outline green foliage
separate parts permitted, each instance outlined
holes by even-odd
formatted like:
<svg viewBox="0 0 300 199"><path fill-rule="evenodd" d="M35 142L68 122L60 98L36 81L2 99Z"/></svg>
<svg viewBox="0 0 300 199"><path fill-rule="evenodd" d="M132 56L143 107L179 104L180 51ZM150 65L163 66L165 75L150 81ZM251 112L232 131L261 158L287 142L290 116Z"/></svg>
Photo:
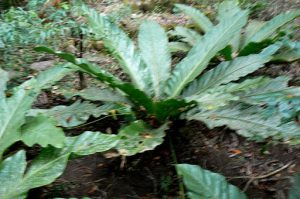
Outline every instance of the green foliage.
<svg viewBox="0 0 300 199"><path fill-rule="evenodd" d="M93 9L82 6L78 13L86 17L89 24L89 31L93 33L97 39L101 39L112 55L119 63L121 68L128 74L130 81L123 81L100 67L83 59L77 58L73 55L45 47L37 47L37 51L52 54L71 63L77 69L106 84L107 88L101 90L93 87L68 95L73 96L80 96L87 101L78 101L69 106L60 106L45 110L31 110L27 116L47 116L56 121L56 125L71 127L85 123L91 115L97 117L119 111L120 107L127 109L123 113L132 115L128 125L122 126L117 135L108 135L92 132L87 132L79 136L70 138L66 136L63 148L55 149L51 146L44 150L53 150L56 158L67 157L71 154L86 155L107 150L113 148L117 150L120 155L129 156L153 149L162 143L168 127L169 120L180 116L184 119L202 121L212 128L222 126L227 126L243 136L258 141L262 141L268 138L291 144L299 144L300 136L299 131L300 127L291 119L287 120L279 111L269 111L280 107L284 109L289 98L299 99L299 87L289 87L287 77L274 78L260 77L248 79L246 77L276 57L285 44L281 41L277 42L276 36L267 41L253 38L269 38L284 24L296 17L298 13L283 15L285 19L262 23L261 27L255 30L250 29L255 26L247 27L249 41L244 48L240 48L245 40L241 37L241 33L247 24L248 12L237 7L236 1L221 3L218 14L218 23L207 25L209 19L195 11L195 13L190 12L192 18L201 15L201 19L197 23L202 27L203 35L195 36L194 31L189 31L185 28L178 28L174 31L190 45L196 42L183 60L173 66L168 46L168 39L164 30L159 24L148 20L141 25L136 46L127 34L111 21L109 17L98 13ZM246 198L246 196L235 187L227 183L223 177L195 166L177 165L178 172L183 176L191 198ZM259 42L258 49L253 50L254 42ZM247 50L243 56L239 54L243 49ZM190 7L179 6L184 11ZM105 103L98 106L99 101ZM232 7L232 12L227 11ZM52 143L41 143L44 145Z"/></svg>
<svg viewBox="0 0 300 199"><path fill-rule="evenodd" d="M141 25L139 33L139 49L141 50L141 54L150 74L153 88L156 98L160 98L164 95L164 91L166 84L166 82L170 76L171 64L171 57L170 53L168 49L168 39L166 34L164 30L156 23L150 21L146 21Z"/></svg>
<svg viewBox="0 0 300 199"><path fill-rule="evenodd" d="M110 20L108 16L98 14L96 10L91 10L84 6L82 6L82 14L87 15L87 19L90 27L90 31L95 34L95 38L103 40L104 44L110 52L111 51L113 56L119 61L120 65L125 72L131 77L134 84L137 88L145 91L149 83L148 81L150 77L148 72L145 68L145 66L141 59L141 55L137 51L133 43L125 32L118 28L118 26L110 22Z"/></svg>
<svg viewBox="0 0 300 199"><path fill-rule="evenodd" d="M118 135L119 137L120 135L120 141L118 144L117 149L121 155L127 156L131 156L148 150L152 150L157 146L161 144L165 135L164 131L168 128L167 125L163 125L163 126L157 129L152 129L149 127L142 121L136 121L121 129Z"/></svg>
<svg viewBox="0 0 300 199"><path fill-rule="evenodd" d="M208 71L190 85L183 93L184 96L190 96L200 94L206 92L208 89L237 80L242 77L255 71L261 67L266 63L271 60L271 56L266 55L262 54L254 54L256 55L251 55L243 57L239 57L231 61L223 62L214 68Z"/></svg>
<svg viewBox="0 0 300 199"><path fill-rule="evenodd" d="M195 23L198 28L204 32L208 32L214 25L213 24L210 20L210 19L206 17L203 13L195 8L188 6L180 4L177 4L176 7L178 9L185 14L191 18Z"/></svg>
<svg viewBox="0 0 300 199"><path fill-rule="evenodd" d="M32 146L37 143L43 147L46 147L48 144L53 146L57 148L62 148L64 144L65 138L64 133L61 128L56 127L55 122L50 119L47 117L41 115L34 118L29 118L26 123L22 128L22 138L21 138L24 143L29 146Z"/></svg>
<svg viewBox="0 0 300 199"><path fill-rule="evenodd" d="M208 126L210 128L225 126L225 125L232 129L236 130L237 133L241 135L258 141L262 141L271 136L274 140L282 140L290 144L299 144L300 140L300 136L299 127L296 123L292 122L282 123L280 115L272 115L268 118L263 116L257 113L263 113L264 109L257 106L246 106L233 104L222 107L216 110L208 110L195 113L191 112L191 115L187 115L187 118L190 119L199 120L205 122Z"/></svg>
<svg viewBox="0 0 300 199"><path fill-rule="evenodd" d="M232 52L227 53L231 56L228 56L221 51L221 53L227 60L231 59L232 55L244 56L252 54L258 53L265 47L278 41L282 41L287 40L291 45L285 45L289 50L291 52L279 54L277 59L275 55L274 60L289 61L293 61L299 59L298 45L291 41L285 32L289 32L285 29L285 25L290 22L294 19L300 16L300 10L296 10L280 14L269 21L266 22L262 21L253 20L248 23L243 34L241 35L242 31L236 33L233 38L235 38L230 42L231 50ZM176 6L180 8L179 10L191 18L197 26L201 25L207 28L202 29L204 33L208 33L214 26L213 24L201 11L189 6L181 5ZM228 18L242 11L238 4L238 1L232 1L228 0L219 4L218 14L216 18L220 22L223 20L228 20ZM181 33L175 29L175 32L171 30L170 34L173 36L180 37L180 42L191 44L188 42L186 42L191 40L191 35ZM282 52L287 52L283 47ZM201 37L201 32L197 34ZM182 48L177 48L181 51ZM208 25L202 25L204 24L210 24ZM195 43L191 45L192 47Z"/></svg>
<svg viewBox="0 0 300 199"><path fill-rule="evenodd" d="M15 88L12 96L8 97L0 98L0 157L2 157L4 151L11 145L17 141L22 139L21 131L21 127L25 122L26 112L30 109L32 104L39 93L42 89L46 88L50 85L56 81L60 80L61 78L72 70L59 66L57 66L46 71L40 74L37 78L33 78L25 82L21 85ZM5 91L5 87L0 90ZM2 96L6 96L5 95L2 91Z"/></svg>
<svg viewBox="0 0 300 199"><path fill-rule="evenodd" d="M73 97L74 96L79 96L86 100L92 101L96 101L115 102L122 102L127 103L129 102L126 97L125 97L118 92L115 91L110 89L105 88L103 89L95 87L88 87L88 88L81 90L78 92L69 91L65 91L63 94L69 98Z"/></svg>
<svg viewBox="0 0 300 199"><path fill-rule="evenodd" d="M1 145L0 150L0 178L3 182L0 188L0 197L5 199L16 198L26 198L26 192L30 189L50 183L60 175L66 164L67 156L63 156L59 159L53 160L50 153L39 158L32 162L31 166L27 170L26 167L25 151L20 151L2 161L2 156L6 149L16 142L21 140L27 144L31 145L36 143L45 146L51 144L57 147L64 147L64 135L62 131L57 129L50 120L42 117L31 119L26 123L26 114L35 100L35 99L41 90L47 88L73 70L58 66L45 71L35 78L30 79L14 89L11 97L6 97L5 90L6 90L7 72L0 70L1 77L4 77L1 82L0 115L0 141ZM50 127L52 129L47 129L41 133L40 130L46 127ZM24 128L21 127L25 124ZM50 137L54 135L56 137ZM26 169L26 175L24 173Z"/></svg>
<svg viewBox="0 0 300 199"><path fill-rule="evenodd" d="M1 81L0 116L0 141L1 145L0 152L1 157L0 164L0 178L2 182L0 189L0 198L7 199L15 198L18 199L26 198L27 192L31 189L49 184L62 174L66 166L68 158L71 154L82 155L87 155L108 150L117 146L120 139L117 135L107 135L96 132L87 132L75 137L66 137L61 129L57 127L55 122L51 119L43 115L38 115L35 117L26 117L29 110L41 90L47 88L73 70L61 66L57 66L49 69L41 73L35 78L30 79L14 89L11 97L6 97L5 90L6 92L7 72L0 70ZM13 155L2 160L3 152L15 142L20 140L29 146L36 144L46 147L28 166L26 160L25 151L21 150L17 152Z"/></svg>
<svg viewBox="0 0 300 199"><path fill-rule="evenodd" d="M64 148L60 149L56 149L52 147L49 147L43 150L38 157L31 162L30 166L27 166L25 152L21 151L1 162L0 169L0 179L4 181L0 188L0 197L4 199L9 199L13 198L20 199L26 198L27 192L31 189L52 183L54 180L62 174L66 166L68 158L72 154L83 155L87 155L108 150L114 147L118 142L117 136L111 135L107 135L95 132L87 132L75 137L70 137L66 139Z"/></svg>
<svg viewBox="0 0 300 199"><path fill-rule="evenodd" d="M292 199L297 199L299 197L300 191L300 175L299 173L297 174L293 177L293 183L292 187L289 192L289 197L287 198Z"/></svg>
<svg viewBox="0 0 300 199"><path fill-rule="evenodd" d="M201 38L189 52L185 58L181 62L176 65L171 77L168 83L168 87L166 91L169 96L174 97L178 96L186 85L195 79L198 75L202 73L204 69L208 66L209 62L218 52L226 47L232 39L232 35L234 35L241 30L242 27L246 24L247 20L247 11L243 11L236 14L229 20L223 21L216 26L210 31Z"/></svg>
<svg viewBox="0 0 300 199"><path fill-rule="evenodd" d="M28 112L28 116L38 116L38 114L42 114L47 116L53 119L56 123L56 125L64 127L74 127L84 123L90 118L90 116L98 117L102 115L106 115L112 110L117 109L116 105L110 104L106 104L101 106L91 103L87 101L81 102L82 101L77 101L70 105L71 106L66 106L62 105L54 107L50 109L33 109Z"/></svg>
<svg viewBox="0 0 300 199"><path fill-rule="evenodd" d="M201 168L201 167L195 165L183 164L177 164L176 169L178 174L183 177L183 181L186 187L188 192L187 191L188 198L193 199L247 199L246 195L236 187L228 183L225 178L221 175Z"/></svg>
<svg viewBox="0 0 300 199"><path fill-rule="evenodd" d="M227 1L220 4L218 16L219 23L211 28L202 36L198 38L196 43L188 53L184 59L174 66L172 72L170 65L170 55L166 47L167 39L162 28L154 22L145 21L141 26L138 41L139 50L135 48L133 41L119 28L111 22L106 16L99 14L94 10L83 6L83 13L87 16L91 31L103 39L106 46L112 51L112 55L118 58L121 66L131 78L131 82L124 82L105 71L83 59L76 59L73 55L54 51L45 47L40 47L35 50L53 54L78 66L83 71L105 83L115 91L128 98L129 103L120 99L119 103L128 103L138 118L146 121L154 126L161 125L169 119L196 107L187 114L182 114L182 118L202 120L211 127L227 125L242 135L259 141L270 137L294 144L299 142L299 128L293 120L285 121L283 116L276 111L270 112L271 108L284 107L283 96L299 96L298 87L288 87L286 83L277 83L282 86L270 87L277 79L261 78L246 80L240 83L236 82L242 78L262 67L273 58L274 54L281 48L283 43L279 42L260 49L258 53L245 56L232 57L230 61L222 61L215 67L203 73L208 66L211 60L228 46L234 43L233 36L238 35L246 25L249 11L240 9L235 1ZM259 35L268 35L283 24L296 17L298 12L292 14L278 22L278 17L273 21L268 22L263 32L269 32ZM238 121L239 117L245 122L245 126L240 126ZM186 6L178 6L182 9L190 9ZM259 128L252 128L255 123ZM272 117L265 119L269 113ZM227 11L232 7L232 12ZM112 101L103 98L104 101ZM182 32L187 30L182 28ZM274 23L278 25L269 25Z"/></svg>
<svg viewBox="0 0 300 199"><path fill-rule="evenodd" d="M72 16L70 11L70 7L65 4L58 8L48 6L47 9L43 9L46 5L46 1L41 1L31 0L23 7L12 7L6 11L0 14L0 67L10 71L29 71L29 66L32 62L40 59L36 52L32 50L35 45L50 45L61 49L65 47L69 37L74 34L74 30L77 30L80 25Z"/></svg>

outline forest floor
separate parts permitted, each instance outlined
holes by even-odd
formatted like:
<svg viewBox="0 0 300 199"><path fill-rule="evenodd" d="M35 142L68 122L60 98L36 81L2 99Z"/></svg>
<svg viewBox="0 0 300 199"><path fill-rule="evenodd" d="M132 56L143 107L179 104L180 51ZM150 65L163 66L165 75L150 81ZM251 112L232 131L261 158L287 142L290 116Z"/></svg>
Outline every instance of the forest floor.
<svg viewBox="0 0 300 199"><path fill-rule="evenodd" d="M257 143L242 138L229 129L225 128L208 129L205 125L199 122L178 120L172 123L164 144L151 151L131 157L125 160L119 157L115 158L106 158L109 154L97 154L70 161L65 173L53 184L31 191L28 199L38 199L78 197L76 198L88 197L95 199L155 199L164 198L173 199L178 198L178 180L174 168L175 164L171 148L173 148L176 154L178 163L187 163L199 165L204 168L223 174L230 182L245 191L250 199L286 199L292 175L300 171L300 148L288 146L283 144L271 144L271 142ZM262 74L271 76L286 75L293 77L291 84L300 86L300 62L290 64L272 65L267 66L254 74ZM300 8L300 0L270 0L260 14L253 16L262 19L267 19L283 11L295 8ZM171 14L166 12L161 14L153 13L132 13L131 25L127 18L124 22L134 35L137 24L137 18L149 18L157 20L161 23L186 23L186 19L178 17L168 18ZM105 132L109 131L115 132L122 123L122 119L115 121L112 117L81 128L69 131L71 135L88 130L93 130ZM44 107L51 107L55 105L69 103L64 99L57 99L48 92L43 95L49 95L46 102L40 97L37 106ZM106 60L99 60L108 64L112 64ZM99 7L100 10L105 11L106 7ZM89 122L95 120L91 118Z"/></svg>

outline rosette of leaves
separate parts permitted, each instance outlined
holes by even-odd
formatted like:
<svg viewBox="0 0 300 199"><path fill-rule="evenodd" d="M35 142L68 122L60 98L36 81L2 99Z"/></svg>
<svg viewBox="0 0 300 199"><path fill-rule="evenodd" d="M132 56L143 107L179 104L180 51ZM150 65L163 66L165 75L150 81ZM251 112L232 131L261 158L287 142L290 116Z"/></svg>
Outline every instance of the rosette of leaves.
<svg viewBox="0 0 300 199"><path fill-rule="evenodd" d="M281 102L282 98L287 96L300 97L299 87L289 87L287 77L272 78L264 77L244 78L249 74L255 71L271 61L283 44L279 42L266 46L258 53L234 57L230 60L220 61L213 59L233 42L240 34L247 24L248 18L248 11L235 7L232 12L227 12L221 7L220 12L224 17L215 25L206 25L206 33L197 40L186 56L179 63L172 65L171 55L168 48L169 43L167 34L160 25L152 21L146 21L141 25L138 36L137 47L124 31L110 21L108 17L82 5L82 14L85 15L91 32L99 39L101 39L113 57L117 59L122 69L130 76L131 82L123 81L100 67L83 59L77 59L71 54L55 51L46 47L39 47L35 50L53 54L75 65L78 69L107 84L111 97L107 98L107 94L101 97L101 93L107 93L107 89L94 91L95 95L99 95L99 101L108 101L116 104L129 106L137 119L153 127L158 127L177 117L185 119L199 120L204 122L211 128L219 126L228 126L239 134L248 138L260 141L268 138L295 144L299 142L299 126L293 121L284 122L281 115L274 111L271 116L266 116L266 111L269 106L268 101ZM154 138L156 134L142 132L136 135L140 139ZM261 35L270 35L268 26L263 29ZM232 5L231 0L227 5Z"/></svg>
<svg viewBox="0 0 300 199"><path fill-rule="evenodd" d="M73 64L75 68L106 84L108 88L84 90L74 94L90 101L100 101L122 107L128 107L126 113L131 112L132 116L129 124L122 127L116 137L118 141L113 148L117 149L120 155L130 156L154 148L163 142L168 123L174 118L203 121L209 127L228 126L242 136L259 141L270 138L276 141L283 141L290 144L298 144L300 136L300 127L293 121L284 122L281 115L276 112L272 112L271 116L266 114L266 110L270 107L269 101L280 103L283 97L300 97L299 87L288 87L288 78L284 77L272 78L260 76L261 77L244 78L249 74L262 67L273 59L276 54L283 44L277 42L266 45L259 53L234 56L229 60L220 61L214 59L227 48L246 26L248 18L248 10L237 9L232 12L225 12L226 20L220 20L218 24L213 26L199 39L195 43L184 58L178 63L173 65L172 63L167 34L160 25L152 21L146 21L140 26L137 45L129 38L127 34L111 21L108 16L100 14L93 9L82 6L82 14L86 17L90 30L98 40L102 40L105 46L118 61L120 66L129 77L131 81L124 81L98 66L83 59L79 59L70 54L43 47L36 48L37 51L44 52L55 55ZM227 193L234 189L236 198L245 196L234 187L225 183L223 178L218 175L213 175L208 172L204 172L201 181L206 180L211 181L210 185L214 185L214 181L223 180L216 188ZM118 112L119 108L114 108L109 111ZM53 111L44 110L44 114L48 114ZM58 122L57 116L52 118Z"/></svg>

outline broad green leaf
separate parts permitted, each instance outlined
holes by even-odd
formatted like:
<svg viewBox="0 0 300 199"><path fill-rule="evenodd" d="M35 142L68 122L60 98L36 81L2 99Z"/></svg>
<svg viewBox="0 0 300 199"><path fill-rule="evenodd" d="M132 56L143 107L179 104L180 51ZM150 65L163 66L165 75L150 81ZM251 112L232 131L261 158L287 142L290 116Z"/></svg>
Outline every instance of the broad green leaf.
<svg viewBox="0 0 300 199"><path fill-rule="evenodd" d="M239 134L245 137L259 141L261 141L267 138L271 137L275 140L282 140L289 144L295 144L300 143L300 128L295 122L290 122L282 124L280 115L273 115L270 117L263 117L264 109L260 107L252 106L243 106L240 104L234 104L227 106L220 109L208 111L201 111L197 113L193 113L191 110L186 117L190 120L199 120L204 122L211 128L223 126L227 126L235 131Z"/></svg>
<svg viewBox="0 0 300 199"><path fill-rule="evenodd" d="M191 83L183 93L185 97L199 94L204 92L211 88L237 80L241 77L245 76L251 73L264 66L264 64L270 61L272 57L263 55L257 54L255 55L251 55L243 57L238 57L231 61L223 62L216 67L210 70L203 75L197 80Z"/></svg>
<svg viewBox="0 0 300 199"><path fill-rule="evenodd" d="M86 101L80 102L82 101L76 101L76 102L69 106L60 105L52 108L50 109L35 109L31 110L28 114L28 116L36 116L40 113L41 113L55 120L58 126L67 127L72 127L77 126L86 122L90 117L91 116L98 117L102 115L107 115L111 110L115 109L115 106L111 104L109 105L104 105L100 106Z"/></svg>
<svg viewBox="0 0 300 199"><path fill-rule="evenodd" d="M138 42L142 57L147 67L151 77L151 81L154 92L156 98L161 98L164 93L165 86L166 82L170 75L171 65L171 56L168 47L168 38L164 30L160 25L155 22L149 21L145 21L141 26L139 32L138 38Z"/></svg>
<svg viewBox="0 0 300 199"><path fill-rule="evenodd" d="M217 173L212 172L208 170L203 169L197 165L181 164L176 164L176 168L178 175L182 176L184 184L188 190L187 194L190 199L245 199L247 198L245 194L235 186L230 184L226 181L225 177Z"/></svg>
<svg viewBox="0 0 300 199"><path fill-rule="evenodd" d="M0 158L6 149L6 148L15 142L21 139L20 127L24 124L25 120L25 116L26 112L30 109L32 104L39 93L41 89L46 88L63 77L64 76L73 70L66 68L59 66L57 67L53 67L41 73L37 78L33 78L25 82L21 85L16 88L15 89L12 96L8 98L4 99L0 101Z"/></svg>
<svg viewBox="0 0 300 199"><path fill-rule="evenodd" d="M237 13L241 12L242 10L239 6L239 1L237 0L226 0L219 4L218 9L217 17L216 17L219 22L230 20L231 17ZM241 35L241 31L238 31L233 37L233 38L230 43L230 47L231 47L233 52L237 52L239 48ZM231 59L226 59L229 60Z"/></svg>
<svg viewBox="0 0 300 199"><path fill-rule="evenodd" d="M208 17L207 17L199 10L190 6L185 5L181 4L176 4L175 6L182 12L186 15L190 17L196 23L197 27L201 29L202 31L206 32L210 31L213 27L214 26L213 24Z"/></svg>
<svg viewBox="0 0 300 199"><path fill-rule="evenodd" d="M99 13L95 10L84 6L82 8L87 18L90 30L95 34L96 38L101 39L106 47L111 51L113 56L117 58L123 69L130 77L136 87L146 92L151 91L148 89L149 83L149 71L145 66L138 51L135 48L133 41L129 38L127 34L116 25L110 22L109 17Z"/></svg>
<svg viewBox="0 0 300 199"><path fill-rule="evenodd" d="M14 93L12 97L0 101L0 158L6 149L15 142L21 139L20 127L25 121L25 116L26 112L31 106L35 98L36 97L31 95L33 94L32 89L28 90L24 89L20 87ZM35 83L35 78L30 81L26 81L26 85L30 85L30 83Z"/></svg>
<svg viewBox="0 0 300 199"><path fill-rule="evenodd" d="M223 20L227 20L231 18L231 17L237 13L242 11L242 9L237 5L239 5L239 1L237 0L226 0L219 4L218 9L217 17L216 17L219 22L221 22Z"/></svg>
<svg viewBox="0 0 300 199"><path fill-rule="evenodd" d="M300 59L300 42L287 42L280 51L280 52L273 57L272 61L279 61L292 62Z"/></svg>
<svg viewBox="0 0 300 199"><path fill-rule="evenodd" d="M225 60L225 61L229 61L233 59L233 53L234 51L232 45L229 45L227 46L222 50L218 53L223 56Z"/></svg>
<svg viewBox="0 0 300 199"><path fill-rule="evenodd" d="M56 152L52 150L46 153L42 152L37 159L33 160L29 168L26 169L26 162L25 151L19 151L14 155L6 159L1 163L0 172L1 185L0 190L0 199L25 199L28 191L31 189L49 184L62 174L67 162L68 154L61 156L57 156Z"/></svg>
<svg viewBox="0 0 300 199"><path fill-rule="evenodd" d="M263 21L254 20L250 20L247 25L245 29L245 31L243 35L242 36L242 44L241 48L244 47L245 47L246 42L250 40L253 36L255 34L264 26L265 22Z"/></svg>
<svg viewBox="0 0 300 199"><path fill-rule="evenodd" d="M191 109L191 107L195 106L195 104L192 100L188 102L184 100L178 99L169 99L167 100L159 101L154 103L154 116L158 121L163 122L170 117L178 116L181 113L186 111L187 110Z"/></svg>
<svg viewBox="0 0 300 199"><path fill-rule="evenodd" d="M248 103L262 105L270 103L271 104L279 103L285 98L289 98L297 96L299 97L300 95L300 87L289 87L288 84L290 78L282 76L273 79L267 78L256 87L251 88L253 89L246 90L242 92L237 93L240 97L241 100Z"/></svg>
<svg viewBox="0 0 300 199"><path fill-rule="evenodd" d="M273 44L275 41L271 38L272 39L267 39L261 42L257 43L252 42L248 44L245 48L242 48L238 55L239 56L246 56L248 55L260 53L262 50L263 49Z"/></svg>
<svg viewBox="0 0 300 199"><path fill-rule="evenodd" d="M16 194L14 198L13 195L14 193L9 190L21 183L22 178L26 168L26 162L25 151L20 151L15 154L7 158L3 161L0 164L0 177L1 181L0 192L0 198L3 199L13 199L11 198L17 199L22 199L26 197L26 195L20 194L18 197ZM10 193L11 197L10 196L8 193Z"/></svg>
<svg viewBox="0 0 300 199"><path fill-rule="evenodd" d="M31 189L43 186L51 183L62 174L65 169L66 168L68 159L70 154L66 153L61 153L60 150L50 147L45 149L40 153L38 157L33 160L27 170L23 178L21 183L17 186L14 187L14 191L18 193L18 190L22 190L26 192Z"/></svg>
<svg viewBox="0 0 300 199"><path fill-rule="evenodd" d="M105 88L103 89L95 87L88 87L88 88L81 90L77 92L69 91L71 92L66 91L62 94L66 94L68 98L70 98L74 96L79 96L83 98L84 99L92 101L114 102L119 102L126 103L130 102L126 99L127 98L118 92L111 89Z"/></svg>
<svg viewBox="0 0 300 199"><path fill-rule="evenodd" d="M293 183L291 189L290 188L288 199L298 199L300 194L300 175L299 173L297 174L293 177Z"/></svg>
<svg viewBox="0 0 300 199"><path fill-rule="evenodd" d="M241 99L241 93L245 93L246 91L250 92L250 91L258 88L261 86L263 86L269 82L271 82L269 78L260 77L252 79L248 79L240 83L230 83L212 88L207 90L204 92L200 93L197 95L193 95L184 99L188 100L186 101L196 101L201 109L212 110L229 104L230 102L235 101L246 101Z"/></svg>
<svg viewBox="0 0 300 199"><path fill-rule="evenodd" d="M5 93L4 93L6 89L6 84L9 78L8 77L8 72L5 71L0 68L0 101L5 97Z"/></svg>
<svg viewBox="0 0 300 199"><path fill-rule="evenodd" d="M91 75L100 81L105 83L107 84L112 88L117 88L125 94L128 98L132 102L136 105L144 107L149 113L153 113L153 103L151 99L147 95L147 94L140 90L135 88L132 84L123 82L109 73L101 69L101 68L94 64L92 64L83 59L76 59L75 56L67 53L56 52L46 47L39 47L34 49L38 50L37 51L50 53L68 61L77 66L83 71Z"/></svg>
<svg viewBox="0 0 300 199"><path fill-rule="evenodd" d="M29 118L24 126L23 125L21 130L22 136L22 140L25 144L29 146L33 146L34 144L38 144L42 146L42 147L46 147L47 145L51 145L57 148L61 148L64 146L65 138L64 133L62 129L55 126L55 121L49 118L42 115L40 115L34 118Z"/></svg>
<svg viewBox="0 0 300 199"><path fill-rule="evenodd" d="M181 26L176 26L174 30L170 31L169 32L170 35L173 36L179 37L180 41L182 41L189 44L191 46L193 46L197 41L201 39L201 35L195 31L191 29Z"/></svg>
<svg viewBox="0 0 300 199"><path fill-rule="evenodd" d="M203 109L212 110L229 104L229 102L234 101L238 101L239 99L239 97L234 95L230 93L222 92L214 92L213 93L214 89L212 89L198 95L194 95L190 97L187 98L188 101L195 101L197 102L199 107Z"/></svg>
<svg viewBox="0 0 300 199"><path fill-rule="evenodd" d="M62 174L67 164L70 154L74 153L78 155L88 155L93 153L106 151L116 146L119 141L119 137L115 135L107 135L96 132L86 132L78 136L67 138L64 148L58 149L51 147L45 148L36 159L33 160L25 171L26 165L25 152L21 151L0 163L0 180L1 178L0 195L0 199L25 199L28 191L31 189L46 185L51 183Z"/></svg>
<svg viewBox="0 0 300 199"><path fill-rule="evenodd" d="M115 135L108 134L104 134L99 132L93 132L87 131L82 134L78 136L72 137L68 137L66 141L66 146L63 150L64 153L73 153L81 156L94 154L94 153L106 151L115 147L116 147L120 140L119 136Z"/></svg>
<svg viewBox="0 0 300 199"><path fill-rule="evenodd" d="M85 132L80 135L73 137L67 137L66 140L65 147L61 149L55 149L51 147L44 149L40 155L35 159L34 159L24 177L23 181L21 185L25 187L31 186L31 188L42 186L48 184L52 182L60 175L61 175L66 165L69 156L73 153L79 155L88 155L100 152L106 151L116 146L119 140L116 135L108 135L97 132Z"/></svg>
<svg viewBox="0 0 300 199"><path fill-rule="evenodd" d="M250 37L248 37L244 44L244 46L247 46L250 42L254 43L258 43L269 38L271 36L281 27L294 19L300 16L300 10L294 10L296 11L291 11L284 13L280 14L273 18L269 21L264 24L257 32Z"/></svg>
<svg viewBox="0 0 300 199"><path fill-rule="evenodd" d="M232 36L239 32L246 23L248 16L248 11L241 11L233 16L230 20L223 21L213 28L202 37L189 52L186 58L184 58L181 62L177 64L173 72L171 77L168 82L168 86L165 92L171 97L175 97L179 95L184 87L189 83L195 79L207 66L209 62L216 54L218 52L226 47L232 39Z"/></svg>
<svg viewBox="0 0 300 199"><path fill-rule="evenodd" d="M148 150L152 150L157 146L161 144L165 135L165 130L169 129L168 128L166 124L157 129L151 129L142 121L136 121L121 129L118 135L120 137L120 141L117 146L116 149L118 150L120 155L129 156L131 156Z"/></svg>

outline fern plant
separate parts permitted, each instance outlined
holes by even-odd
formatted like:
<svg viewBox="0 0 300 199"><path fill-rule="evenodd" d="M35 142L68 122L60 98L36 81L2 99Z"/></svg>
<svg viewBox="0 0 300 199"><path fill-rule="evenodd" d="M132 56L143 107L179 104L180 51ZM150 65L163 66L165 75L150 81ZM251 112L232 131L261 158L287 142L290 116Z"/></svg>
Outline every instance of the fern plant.
<svg viewBox="0 0 300 199"><path fill-rule="evenodd" d="M273 56L272 61L293 61L300 59L299 48L299 41L293 41L293 34L290 33L294 31L293 27L288 27L287 24L300 16L300 10L296 10L290 11L278 15L268 21L249 20L245 28L234 36L234 38L226 48L219 53L227 60L230 60L234 57L258 53L264 48L269 45L279 41L283 42L281 49ZM179 39L179 41L171 42L170 45L170 49L172 52L177 51L188 51L196 42L199 39L215 25L214 21L212 21L199 10L189 6L180 4L176 4L176 9L191 18L196 29L187 28L182 26L178 26L173 30L168 33L173 37ZM239 1L225 1L219 4L216 21L220 22L227 19L229 11L233 16L235 12L240 12Z"/></svg>
<svg viewBox="0 0 300 199"><path fill-rule="evenodd" d="M283 124L281 116L275 113L272 117L266 117L266 111L268 104L268 100L279 103L283 96L299 96L299 87L288 87L289 78L285 77L272 78L266 77L258 77L238 80L262 67L272 59L274 54L279 50L282 44L277 42L265 48L259 53L236 57L229 61L222 61L210 70L206 70L212 60L218 53L231 44L233 37L241 32L242 28L246 25L248 17L248 11L239 9L224 16L228 20L220 20L219 24L213 27L200 39L183 59L172 68L171 57L168 47L168 39L164 30L156 22L146 21L141 25L138 37L138 49L124 31L109 21L107 17L83 6L84 13L85 13L92 32L100 39L102 39L105 45L119 62L124 71L128 74L132 81L127 83L123 81L94 64L90 63L83 59L77 59L72 55L61 52L56 52L46 47L39 47L35 50L54 54L74 64L81 70L89 74L102 82L106 83L110 89L111 99L99 98L99 100L112 102L112 98L116 99L114 103L118 102L131 106L137 117L149 123L163 124L173 117L178 117L203 121L210 127L227 125L242 135L252 139L264 139L270 137L290 143L297 143L299 139L299 127L292 121ZM102 90L94 91L101 95ZM109 89L105 89L105 96Z"/></svg>
<svg viewBox="0 0 300 199"><path fill-rule="evenodd" d="M106 89L89 88L74 94L90 101L103 101L109 112L117 112L131 115L131 123L122 127L116 137L118 141L113 148L117 149L120 155L128 156L152 149L162 143L169 123L173 118L202 121L210 128L221 126L227 126L246 138L260 141L269 138L291 144L298 144L300 139L300 127L293 121L285 122L277 111L272 112L271 116L266 113L270 105L269 101L273 101L273 104L279 104L283 98L289 96L300 97L299 87L288 87L289 78L285 77L270 78L262 76L258 77L246 78L247 75L255 71L271 61L282 45L281 41L266 45L259 53L233 57L229 60L215 62L215 57L226 49L240 33L247 23L248 17L248 10L234 9L234 12L224 12L222 20L216 25L212 26L208 25L207 32L197 40L191 49L181 61L173 66L170 52L168 47L169 43L167 34L160 25L152 21L146 21L141 25L138 37L138 46L129 38L127 34L105 16L92 9L82 5L81 9L87 20L91 31L97 38L102 40L104 44L110 51L112 56L117 59L121 67L128 75L131 81L124 81L98 66L83 59L79 59L70 54L43 47L36 48L37 51L55 55L73 64L74 68L84 72L107 85ZM57 125L66 126L70 124L69 117L57 117L53 112L55 108L51 110L30 110L31 114L43 114L55 120ZM262 35L268 35L275 27L266 26ZM78 108L75 115L82 115L86 110ZM60 115L67 114L69 109L65 106ZM80 122L85 122L89 115L94 115L93 111L91 114L85 113L84 119Z"/></svg>

